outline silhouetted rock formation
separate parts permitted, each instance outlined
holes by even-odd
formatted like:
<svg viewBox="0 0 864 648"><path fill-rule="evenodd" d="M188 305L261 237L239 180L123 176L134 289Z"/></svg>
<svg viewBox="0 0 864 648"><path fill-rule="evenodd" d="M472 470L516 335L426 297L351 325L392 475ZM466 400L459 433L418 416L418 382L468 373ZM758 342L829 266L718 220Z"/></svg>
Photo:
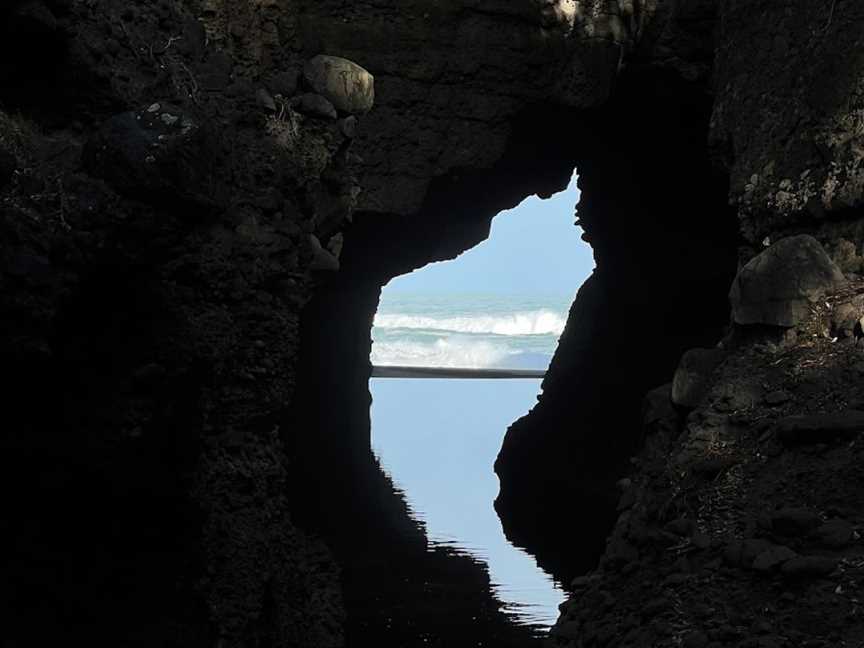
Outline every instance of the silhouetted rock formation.
<svg viewBox="0 0 864 648"><path fill-rule="evenodd" d="M362 639L382 645L424 645L440 616L423 612L425 582L470 583L466 606L434 609L459 621L441 645L534 641L504 621L481 566L443 553L421 560L426 542L370 456L368 414L369 332L380 289L391 277L460 253L488 236L490 218L528 196L561 190L577 166L583 195L577 215L595 252L598 270L580 290L536 408L509 430L496 466L503 487L497 505L508 534L564 580L595 565L608 530L614 529L599 572L577 582L590 596L568 606L554 636L563 643L640 645L676 634L691 645L741 640L745 617L724 610L718 627L696 623L708 615L694 597L682 608L669 588L692 586L677 551L716 567L726 504L746 509L729 546L729 574L711 568L710 594L767 606L774 577L793 589L858 568L848 530L861 522L843 501L857 498L848 422L790 418L762 430L760 420L827 415L830 402L853 417L859 363L847 345L861 316L863 157L860 128L864 7L839 1L772 3L660 0L382 0L154 1L143 3L16 0L0 7L0 367L6 385L2 456L8 567L0 583L5 642L17 646L69 643L135 646L337 646ZM737 268L784 238L809 234L851 283L826 282L789 321L743 318L726 339L724 359L680 405L697 408L684 420L669 404L669 383L685 350L717 344L730 320L727 295ZM416 609L388 627L389 607L372 605L362 591L388 551L409 583ZM789 631L765 630L763 646L828 638L832 632L799 611L824 610L829 595L780 597ZM804 538L774 537L750 525L774 502L817 511L821 525ZM818 477L811 493L770 477L800 465ZM712 490L741 465L747 487ZM396 576L380 586L391 604L400 597ZM750 467L770 455L767 482ZM705 498L704 508L676 498L681 491ZM715 437L742 451L713 453ZM662 620L629 635L647 613ZM664 472L671 452L684 474ZM799 371L783 377L787 353Z"/></svg>

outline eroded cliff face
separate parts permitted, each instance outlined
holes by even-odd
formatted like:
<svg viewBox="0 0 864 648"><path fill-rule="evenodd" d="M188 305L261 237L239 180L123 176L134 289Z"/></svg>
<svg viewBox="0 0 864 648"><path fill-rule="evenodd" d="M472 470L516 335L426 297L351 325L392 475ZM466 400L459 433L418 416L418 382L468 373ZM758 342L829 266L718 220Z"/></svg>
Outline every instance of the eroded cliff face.
<svg viewBox="0 0 864 648"><path fill-rule="evenodd" d="M597 570L573 581L574 592L552 634L554 646L633 645L746 646L853 645L861 640L861 622L856 608L861 557L858 496L856 455L861 427L856 324L861 312L858 127L860 8L850 3L724 3L720 6L714 97L709 139L713 158L730 174L729 200L742 232L741 259L745 263L730 293L734 321L718 348L694 350L683 357L672 384L648 393L641 417L646 446L632 457L628 476L618 483L617 519Z"/></svg>
<svg viewBox="0 0 864 648"><path fill-rule="evenodd" d="M10 565L3 583L10 642L40 646L58 638L127 645L340 645L345 633L338 568L327 547L294 524L318 497L293 476L302 466L326 463L330 456L291 454L298 421L287 415L295 389L301 309L338 262L344 229L360 195L358 172L369 178L365 201L382 214L410 214L436 175L494 163L506 145L512 117L530 101L549 97L542 83L568 54L567 27L540 5L465 3L370 4L348 10L340 3L152 3L23 1L4 5L0 174L3 194L3 374L10 387L4 438L5 492L26 491L7 508ZM319 53L350 56L376 74L380 116L339 114L300 77L304 64ZM610 59L598 77L596 95L604 95L618 58ZM327 427L314 421L303 432L312 438ZM471 565L464 571L482 582L483 569ZM477 600L495 616L494 600ZM482 239L482 228L460 246Z"/></svg>
<svg viewBox="0 0 864 648"><path fill-rule="evenodd" d="M3 7L4 56L0 147L14 162L2 181L3 376L6 385L3 466L6 536L12 541L3 582L7 640L14 645L47 645L59 639L102 645L340 645L342 637L338 571L325 546L298 530L290 519L289 460L280 443L278 414L293 397L300 311L315 283L310 270L330 236L329 223L348 214L358 185L346 168L350 140L341 121L302 114L286 104L294 90L276 85L285 72L296 88L295 55L281 45L274 59L256 59L267 23L256 9L249 25L240 7L231 31L232 47L220 47L208 11L191 3L19 3Z"/></svg>
<svg viewBox="0 0 864 648"><path fill-rule="evenodd" d="M639 409L644 391L667 380L684 348L715 343L727 318L726 291L734 273L740 225L748 258L765 239L802 230L816 232L846 272L859 270L860 10L847 1L778 3L579 0L321 1L290 0L149 2L22 0L0 8L0 184L2 373L8 390L3 459L4 491L11 495L4 523L11 546L2 591L10 645L46 645L61 636L98 645L336 646L362 635L408 643L421 635L411 618L393 632L382 611L363 598L362 555L345 540L359 529L374 529L363 544L377 561L392 540L407 565L427 549L369 454L368 417L369 331L381 286L393 276L459 253L486 237L491 217L531 194L558 191L578 166L583 196L578 215L595 250L599 270L581 290L536 410L510 429L497 468L503 484L498 507L510 535L562 577L589 566L615 520L613 484L640 443ZM319 53L349 59L374 75L375 107L369 114L341 112L303 76L303 66ZM483 568L438 555L411 577L457 571L478 584L472 609L482 609L482 623L459 626L462 640L517 644L531 639L508 628L485 588Z"/></svg>
<svg viewBox="0 0 864 648"><path fill-rule="evenodd" d="M579 290L537 406L509 430L495 466L502 485L496 506L510 538L533 552L545 567L566 581L595 561L614 513L615 487L626 460L641 442L639 421L642 395L667 379L684 349L714 343L728 319L727 288L734 275L737 260L735 219L726 202L726 179L712 167L705 147L710 101L701 85L686 82L668 73L645 71L623 75L615 98L574 128L584 130L575 138L582 196L577 212L587 240L594 248L597 270ZM632 106L639 104L642 121L631 119Z"/></svg>

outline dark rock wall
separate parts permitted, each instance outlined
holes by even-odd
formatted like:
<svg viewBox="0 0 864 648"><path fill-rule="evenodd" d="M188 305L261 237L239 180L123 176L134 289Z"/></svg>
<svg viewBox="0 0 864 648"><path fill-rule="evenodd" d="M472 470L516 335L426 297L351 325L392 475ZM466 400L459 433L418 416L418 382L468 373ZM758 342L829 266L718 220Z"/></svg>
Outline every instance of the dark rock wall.
<svg viewBox="0 0 864 648"><path fill-rule="evenodd" d="M588 36L583 26L575 25L573 17L552 11L548 5L568 4L559 2L490 0L414 0L404 3L372 2L355 4L347 9L341 1L300 3L299 14L309 49L327 51L363 62L376 76L376 109L369 116L357 147L363 160L360 210L413 217L420 215L431 181L456 170L490 168L505 152L514 119L529 103L560 104L580 107L599 104L609 95L620 57L620 47L613 41Z"/></svg>
<svg viewBox="0 0 864 648"><path fill-rule="evenodd" d="M3 569L4 643L36 647L64 640L95 645L338 645L342 639L339 573L325 546L296 529L289 512L289 461L279 437L280 415L294 391L300 308L313 289L311 235L347 215L357 184L346 169L349 141L337 123L268 107L258 91L273 85L271 64L290 71L292 51L272 42L279 59L256 59L262 27L237 8L230 49L218 47L219 24L207 36L209 12L191 3L22 3L4 4L0 147L14 161L12 173L4 176L0 206L2 311L3 441L4 538L9 542Z"/></svg>
<svg viewBox="0 0 864 648"><path fill-rule="evenodd" d="M580 292L538 408L510 430L498 464L503 486L499 506L509 533L562 576L580 568L612 520L610 485L639 441L633 422L642 390L667 380L681 350L715 340L726 317L724 300L737 246L732 200L751 255L765 235L812 229L847 271L860 271L860 10L852 1L712 2L582 0L310 1L301 0L152 2L21 0L0 7L0 371L6 385L1 474L8 503L2 525L9 547L0 591L9 645L47 645L60 636L97 645L337 646L344 641L344 611L337 562L344 563L349 613L363 606L360 571L343 544L345 531L375 527L363 516L376 510L382 531L366 538L371 547L401 534L408 564L424 546L423 535L405 525L404 506L372 462L368 445L368 333L381 285L395 275L459 253L485 238L493 215L531 194L559 190L577 165L584 196L578 213L597 257L598 270ZM300 100L302 62L321 53L351 58L376 76L376 107L357 124ZM507 635L492 598L476 595L485 619L465 640ZM481 567L462 564L460 575L486 588ZM441 574L457 563L441 555L426 566Z"/></svg>
<svg viewBox="0 0 864 648"><path fill-rule="evenodd" d="M583 116L573 125L582 196L576 213L595 254L597 269L579 291L536 407L508 431L496 465L502 488L496 504L510 538L533 551L547 568L566 580L595 560L614 512L615 482L625 468L628 456L638 447L642 396L649 389L666 382L684 349L717 341L728 318L726 292L736 269L736 222L726 203L726 177L711 166L706 145L711 101L701 84L684 81L667 71L632 70L621 78L615 98L600 110Z"/></svg>
<svg viewBox="0 0 864 648"><path fill-rule="evenodd" d="M712 143L718 155L730 169L732 199L738 208L744 234L756 243L766 236L796 226L814 228L828 219L858 219L862 190L860 141L861 115L861 24L864 8L854 2L818 2L749 3L727 2L723 6L717 62L717 100L712 118Z"/></svg>
<svg viewBox="0 0 864 648"><path fill-rule="evenodd" d="M738 325L723 340L723 351L711 349L720 367L702 375L701 396L684 410L674 411L660 391L650 394L643 428L648 443L633 459L629 477L621 482L616 524L595 573L573 581L574 592L553 632L552 645L728 645L751 646L842 645L860 642L861 620L847 607L858 597L857 581L850 585L847 566L859 563L860 544L843 537L824 541L830 529L860 527L860 507L845 508L842 503L857 500L855 442L839 442L838 421L855 421L859 415L857 367L861 360L846 319L860 317L861 190L859 148L861 9L855 2L721 2L709 146L715 163L730 174L729 198L742 234L741 263L788 234L806 233L817 237L848 278L823 299L811 300L784 329ZM785 525L790 514L806 517L819 531ZM792 281L787 292L808 289ZM655 406L665 400L665 413Z"/></svg>

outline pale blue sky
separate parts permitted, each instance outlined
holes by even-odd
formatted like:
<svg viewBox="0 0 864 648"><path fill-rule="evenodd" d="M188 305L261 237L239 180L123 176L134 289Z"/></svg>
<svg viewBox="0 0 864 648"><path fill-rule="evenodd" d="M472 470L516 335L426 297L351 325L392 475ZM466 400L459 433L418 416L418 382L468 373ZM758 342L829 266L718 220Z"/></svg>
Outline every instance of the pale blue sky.
<svg viewBox="0 0 864 648"><path fill-rule="evenodd" d="M563 594L527 554L507 543L492 504L499 487L492 466L508 425L536 404L540 380L370 380L373 445L383 464L406 495L417 518L424 521L431 541L449 543L488 563L494 590L510 611L517 608L523 620L547 626L556 619ZM556 336L521 332L520 326L489 329L489 321L515 325L517 315L529 322L532 315L549 317L548 309L566 318L566 305L594 268L593 253L574 223L578 194L575 177L567 189L545 201L533 196L493 220L490 238L452 261L434 264L390 281L382 297L381 308L390 307L401 323L378 329L373 348L393 353L383 364L418 365L432 357L440 367L444 356L454 360L452 366L488 366L472 364L471 358L501 351L503 366L524 367L520 361L530 355L532 369L548 366ZM470 294L467 301L456 296Z"/></svg>
<svg viewBox="0 0 864 648"><path fill-rule="evenodd" d="M468 293L525 295L530 294L572 295L593 271L594 263L591 247L581 239L582 230L574 225L576 204L579 197L575 173L568 188L546 200L533 196L524 200L519 206L494 217L490 238L451 261L431 264L410 274L395 278L387 285L387 293L433 294Z"/></svg>

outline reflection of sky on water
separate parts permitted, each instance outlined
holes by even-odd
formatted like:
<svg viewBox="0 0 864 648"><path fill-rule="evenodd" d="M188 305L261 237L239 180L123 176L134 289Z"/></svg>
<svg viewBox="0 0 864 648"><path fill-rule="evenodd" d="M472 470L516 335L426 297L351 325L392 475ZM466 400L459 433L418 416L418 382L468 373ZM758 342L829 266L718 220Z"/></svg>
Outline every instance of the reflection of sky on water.
<svg viewBox="0 0 864 648"><path fill-rule="evenodd" d="M424 521L431 541L469 552L487 563L497 596L523 622L550 625L558 618L557 606L565 597L549 576L540 570L532 557L508 543L492 504L499 487L493 464L508 425L525 413L536 403L540 380L435 380L374 379L369 382L374 401L371 410L373 447L383 466L406 496L417 517Z"/></svg>

